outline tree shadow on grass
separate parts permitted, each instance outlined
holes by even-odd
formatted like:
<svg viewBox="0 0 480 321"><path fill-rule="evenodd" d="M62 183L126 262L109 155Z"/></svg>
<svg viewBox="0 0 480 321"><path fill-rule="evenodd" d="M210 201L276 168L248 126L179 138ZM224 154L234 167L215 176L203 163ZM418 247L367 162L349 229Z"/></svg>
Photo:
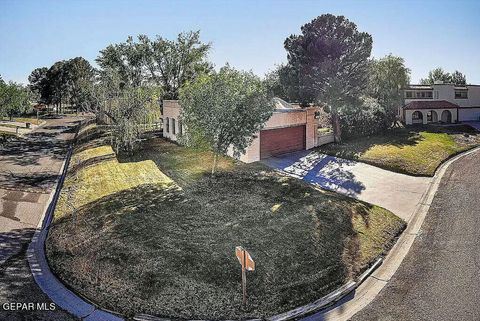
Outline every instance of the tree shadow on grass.
<svg viewBox="0 0 480 321"><path fill-rule="evenodd" d="M94 166L110 160L116 160L116 157L114 153L93 157L90 158L84 161L78 162L80 163L71 164L69 168L69 175L74 175L80 171L88 167Z"/></svg>
<svg viewBox="0 0 480 321"><path fill-rule="evenodd" d="M313 301L342 285L347 279L360 273L358 237L352 223L353 212L362 212L362 219L368 222L370 206L335 194L313 190L307 183L266 170L260 174L246 166L245 171L239 170L197 180L182 191L172 186L144 185L106 197L80 208L75 226L72 215L68 215L55 222L50 232L47 249L54 270L72 287L88 297L94 298L103 307L131 315L141 313L180 318L233 318L267 316L282 312ZM241 310L241 273L234 251L237 245L245 246L252 254L257 264L257 270L248 274L249 299L247 309ZM271 211L275 204L280 204L277 211Z"/></svg>
<svg viewBox="0 0 480 321"><path fill-rule="evenodd" d="M325 152L332 151L339 157L355 158L364 153L374 146L394 146L400 148L407 146L414 146L423 140L419 132L436 133L443 133L451 135L459 135L476 136L480 133L470 126L461 124L442 125L440 124L429 124L427 125L420 125L408 126L404 128L396 128L387 130L377 135L348 139L339 144L331 144L320 147L320 150L327 151Z"/></svg>

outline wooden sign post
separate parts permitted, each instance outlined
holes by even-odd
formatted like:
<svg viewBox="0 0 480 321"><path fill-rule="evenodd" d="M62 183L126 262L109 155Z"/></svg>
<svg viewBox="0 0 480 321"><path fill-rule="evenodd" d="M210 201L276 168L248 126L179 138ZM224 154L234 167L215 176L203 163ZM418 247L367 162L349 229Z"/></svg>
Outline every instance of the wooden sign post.
<svg viewBox="0 0 480 321"><path fill-rule="evenodd" d="M254 271L255 269L255 263L248 252L240 246L237 246L235 250L236 254L236 256L238 259L241 265L242 269L242 282L243 298L242 303L245 308L247 295L246 284L246 271Z"/></svg>

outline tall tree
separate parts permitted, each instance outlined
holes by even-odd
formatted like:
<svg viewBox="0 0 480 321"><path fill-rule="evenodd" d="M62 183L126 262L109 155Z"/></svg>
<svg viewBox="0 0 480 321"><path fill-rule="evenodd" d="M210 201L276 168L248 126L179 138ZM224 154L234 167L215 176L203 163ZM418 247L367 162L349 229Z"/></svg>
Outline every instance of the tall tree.
<svg viewBox="0 0 480 321"><path fill-rule="evenodd" d="M162 87L164 91L164 99L178 99L179 95L179 90L186 82L191 81L201 74L211 72L213 67L206 59L211 46L200 41L200 31L194 31L184 33L180 33L177 37L176 41L171 41L158 36L152 42L145 35L139 38L140 42L148 45L149 50L146 56L146 62L147 68L156 84Z"/></svg>
<svg viewBox="0 0 480 321"><path fill-rule="evenodd" d="M47 75L49 86L49 99L48 103L56 104L58 108L57 107L57 112L62 112L62 103L69 98L68 96L69 92L68 83L68 72L67 65L66 61L58 61L53 64L47 71Z"/></svg>
<svg viewBox="0 0 480 321"><path fill-rule="evenodd" d="M451 74L451 80L453 84L458 85L466 85L466 76L462 73L459 71L457 70Z"/></svg>
<svg viewBox="0 0 480 321"><path fill-rule="evenodd" d="M368 84L368 95L373 98L375 98L384 109L385 113L384 126L386 129L396 123L396 118L398 107L402 105L403 95L402 89L408 85L410 81L410 70L405 66L404 59L391 54L379 59L372 59L370 66Z"/></svg>
<svg viewBox="0 0 480 321"><path fill-rule="evenodd" d="M121 150L127 152L132 152L135 144L139 137L144 131L146 123L156 121L159 117L159 106L158 101L160 94L159 88L155 87L135 86L131 84L124 83L122 77L114 69L108 69L101 72L101 81L93 86L93 90L90 96L92 100L87 106L87 110L95 113L99 117L105 116L110 127L113 139L112 144L117 152Z"/></svg>
<svg viewBox="0 0 480 321"><path fill-rule="evenodd" d="M140 35L137 42L131 37L124 43L111 45L101 51L96 61L102 69L113 69L119 74L123 82L133 86L156 85L162 88L164 95L163 99L178 99L179 90L183 84L192 80L200 74L211 72L212 66L206 59L211 44L201 43L199 31L195 32L180 33L175 41L168 40L158 36L155 40L151 40L145 35Z"/></svg>
<svg viewBox="0 0 480 321"><path fill-rule="evenodd" d="M369 59L372 47L372 38L367 32L359 32L355 23L351 22L343 16L336 16L329 14L324 14L301 27L302 35L291 35L285 42L285 48L288 53L288 63L293 66L299 71L300 95L313 98L316 103L325 106L331 112L335 137L337 141L341 141L340 116L351 113L354 106L358 106L360 97L366 87L368 75Z"/></svg>
<svg viewBox="0 0 480 321"><path fill-rule="evenodd" d="M133 37L129 36L126 42L122 43L109 45L105 49L101 50L99 55L96 61L103 70L107 70L114 71L120 78L119 86L139 87L148 82L147 71L145 65L145 60L148 53L148 44L137 42L134 41Z"/></svg>
<svg viewBox="0 0 480 321"><path fill-rule="evenodd" d="M95 80L95 71L88 61L81 57L77 57L67 61L65 65L66 70L65 78L70 104L76 107L77 112L79 108L85 109L85 104L89 104L89 92Z"/></svg>
<svg viewBox="0 0 480 321"><path fill-rule="evenodd" d="M50 85L49 80L47 75L48 71L48 67L40 67L42 68L37 68L32 71L28 78L30 90L38 97L37 102L42 103L48 103L50 96Z"/></svg>
<svg viewBox="0 0 480 321"><path fill-rule="evenodd" d="M451 83L452 81L451 74L447 72L445 72L442 68L438 67L428 72L428 78L422 79L420 80L420 84L425 85L432 85L436 82Z"/></svg>
<svg viewBox="0 0 480 321"><path fill-rule="evenodd" d="M266 74L265 80L265 84L270 91L274 96L279 97L287 101L292 102L297 102L301 104L305 104L313 101L309 98L304 96L300 96L299 79L299 74L297 69L293 66L289 64L281 64L272 71Z"/></svg>
<svg viewBox="0 0 480 321"><path fill-rule="evenodd" d="M270 117L274 108L273 101L269 95L267 89L259 78L250 72L241 72L227 66L220 69L219 73L214 73L210 76L202 76L187 84L181 92L180 99L182 107L181 121L185 124L187 140L189 135L201 135L215 155L212 166L212 176L215 172L218 156L226 154L229 148L233 148L234 153L237 157L249 146L253 139L253 135L259 131Z"/></svg>

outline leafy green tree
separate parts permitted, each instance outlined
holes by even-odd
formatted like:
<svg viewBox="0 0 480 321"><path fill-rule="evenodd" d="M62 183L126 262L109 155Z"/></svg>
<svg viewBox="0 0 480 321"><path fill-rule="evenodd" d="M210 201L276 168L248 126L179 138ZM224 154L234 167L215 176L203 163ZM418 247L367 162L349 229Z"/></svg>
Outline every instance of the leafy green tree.
<svg viewBox="0 0 480 321"><path fill-rule="evenodd" d="M432 85L436 82L442 82L447 84L462 85L466 85L466 77L464 74L457 70L453 73L445 72L442 68L438 67L428 72L428 77L420 80L420 84L427 85Z"/></svg>
<svg viewBox="0 0 480 321"><path fill-rule="evenodd" d="M353 137L369 135L378 133L380 131L385 129L385 125L386 111L385 107L381 105L377 99L369 96L362 96L359 100L358 104L355 109L355 111L348 114L343 115L341 120L342 124L344 137Z"/></svg>
<svg viewBox="0 0 480 321"><path fill-rule="evenodd" d="M186 128L186 135L201 135L214 153L214 158L212 166L212 176L215 172L219 155L226 155L230 147L236 156L242 154L251 143L254 135L261 129L272 114L274 107L273 101L269 95L267 89L259 78L250 72L237 71L227 65L218 72L211 75L198 77L195 81L189 83L181 90L180 101L182 108L181 120Z"/></svg>
<svg viewBox="0 0 480 321"><path fill-rule="evenodd" d="M462 73L459 71L457 70L451 74L451 82L456 85L466 85L466 76Z"/></svg>
<svg viewBox="0 0 480 321"><path fill-rule="evenodd" d="M48 68L43 67L41 68L37 68L32 71L28 78L29 82L29 87L31 91L35 94L37 98L37 102L42 103L48 103L50 98L50 85L49 80L47 76Z"/></svg>
<svg viewBox="0 0 480 321"><path fill-rule="evenodd" d="M139 43L134 41L133 37L129 36L126 42L117 44L113 44L100 51L100 54L96 60L99 66L104 70L114 71L119 77L119 86L138 87L148 83L148 75L145 66L145 59L148 52L148 44Z"/></svg>
<svg viewBox="0 0 480 321"><path fill-rule="evenodd" d="M123 83L122 77L114 70L104 70L101 74L101 81L93 87L93 91L91 96L93 101L89 106L89 110L95 113L99 117L105 116L107 124L111 130L112 136L112 144L117 152L121 150L125 152L131 153L140 135L144 132L146 123L151 123L159 118L159 109L158 98L161 92L158 87L135 86L130 84Z"/></svg>
<svg viewBox="0 0 480 321"><path fill-rule="evenodd" d="M65 65L65 78L70 104L76 107L77 111L80 107L82 110L87 109L85 105L90 103L90 98L89 96L90 90L95 80L95 71L88 61L81 57L77 57L67 61Z"/></svg>
<svg viewBox="0 0 480 321"><path fill-rule="evenodd" d="M64 101L68 101L69 90L68 85L68 70L66 61L58 61L53 64L47 71L47 77L49 85L49 98L47 102L49 104L54 104L58 106L57 112L62 112L62 104Z"/></svg>
<svg viewBox="0 0 480 321"><path fill-rule="evenodd" d="M13 116L25 113L30 107L28 90L19 84L12 82L10 82L7 84L4 83L0 85L0 114L2 117L7 116L12 120Z"/></svg>
<svg viewBox="0 0 480 321"><path fill-rule="evenodd" d="M138 36L138 42L130 36L125 43L111 45L101 51L96 61L102 69L113 69L119 74L122 81L120 85L124 83L133 86L156 85L162 88L164 95L163 99L178 99L179 90L183 84L192 80L200 74L207 73L212 70L212 65L205 60L211 45L200 42L200 33L196 32L180 33L175 42L158 36L155 40L151 40L145 35Z"/></svg>
<svg viewBox="0 0 480 321"><path fill-rule="evenodd" d="M420 80L420 84L425 85L432 85L436 82L451 83L452 81L451 74L447 72L445 72L442 68L438 67L428 72L428 78L422 79Z"/></svg>
<svg viewBox="0 0 480 321"><path fill-rule="evenodd" d="M398 111L398 107L402 105L403 99L403 94L402 89L409 85L410 79L410 70L405 66L404 59L391 54L379 59L372 59L370 67L368 82L368 95L373 98L375 98L384 109L384 120L379 122L383 124L382 128L387 128L396 123L396 118Z"/></svg>
<svg viewBox="0 0 480 321"><path fill-rule="evenodd" d="M211 72L214 68L206 59L212 45L200 42L200 31L194 31L184 33L180 33L177 37L176 41L171 41L158 36L152 42L145 36L140 36L139 41L146 45L149 49L145 58L147 68L150 73L152 80L164 90L164 99L178 99L180 89L185 83L193 80L199 75Z"/></svg>
<svg viewBox="0 0 480 321"><path fill-rule="evenodd" d="M301 27L302 35L291 35L285 42L285 48L288 53L288 63L298 70L299 78L299 91L301 96L313 99L315 103L322 105L331 113L332 117L334 135L337 141L341 141L341 133L340 118L345 114L352 112L352 108L359 105L359 100L366 88L368 76L369 62L372 46L372 38L367 32L359 32L355 23L351 22L343 16L336 16L329 14L324 14Z"/></svg>
<svg viewBox="0 0 480 321"><path fill-rule="evenodd" d="M289 64L281 64L272 71L266 74L265 80L265 84L273 96L278 97L290 102L297 102L301 104L306 104L312 101L310 97L300 96L299 79L298 70L293 66Z"/></svg>

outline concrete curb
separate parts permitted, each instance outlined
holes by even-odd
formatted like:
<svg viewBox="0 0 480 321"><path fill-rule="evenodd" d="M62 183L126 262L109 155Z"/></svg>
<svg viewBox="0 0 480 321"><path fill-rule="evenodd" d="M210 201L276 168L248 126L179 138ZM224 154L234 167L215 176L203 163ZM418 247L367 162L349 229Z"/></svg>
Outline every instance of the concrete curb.
<svg viewBox="0 0 480 321"><path fill-rule="evenodd" d="M394 274L407 254L419 231L443 176L448 166L460 158L480 150L480 146L455 156L444 163L438 168L427 190L422 197L408 225L385 259L380 258L355 281L351 281L323 297L307 305L264 319L268 321L284 321L301 318L331 306L338 302L354 290L359 289L359 293L354 299L326 312L318 312L310 317L314 319L321 316L323 320L347 320L373 300ZM32 273L38 285L55 303L68 312L86 321L120 321L124 319L110 312L100 309L92 304L87 302L64 286L53 274L50 270L45 255L45 240L48 233L48 229L53 217L53 213L67 172L73 148L71 145L69 151L62 167L61 174L57 182L55 190L51 194L51 200L45 213L42 228L36 231L28 250L28 259ZM171 321L167 318L161 318L146 314L136 314L133 319L137 321ZM262 319L252 319L244 321L258 321ZM74 142L78 133L77 129ZM344 307L349 304L354 306Z"/></svg>
<svg viewBox="0 0 480 321"><path fill-rule="evenodd" d="M311 303L286 312L263 319L250 319L244 321L284 321L296 319L305 316L314 312L328 307L337 302L360 286L366 278L367 279L382 263L384 259L380 257L375 261L373 265L360 275L356 281L352 281L345 284L335 290L315 301ZM138 321L173 321L167 318L162 318L147 314L138 314L134 316L133 320ZM208 321L206 320L187 320L190 321Z"/></svg>
<svg viewBox="0 0 480 321"><path fill-rule="evenodd" d="M83 320L94 321L120 321L125 320L116 315L100 309L92 304L87 302L67 288L64 284L60 282L50 270L45 254L45 241L47 237L50 224L53 218L53 213L61 191L62 186L66 176L73 150L73 143L70 146L56 182L54 190L51 193L47 207L29 246L27 252L27 258L30 266L31 272L37 284L42 290L54 303L74 316ZM78 127L73 141L75 142L79 129L82 125L82 122Z"/></svg>
<svg viewBox="0 0 480 321"><path fill-rule="evenodd" d="M331 308L327 311L321 311L311 316L311 320L323 320L321 321L333 320L337 321L344 320L348 320L372 301L380 292L393 276L408 253L416 238L421 233L421 228L442 179L449 165L461 158L476 152L480 151L480 147L476 147L452 157L441 165L437 170L426 191L422 196L421 200L417 206L408 225L386 257L382 265L368 277L364 281L358 288L355 297L348 301Z"/></svg>

